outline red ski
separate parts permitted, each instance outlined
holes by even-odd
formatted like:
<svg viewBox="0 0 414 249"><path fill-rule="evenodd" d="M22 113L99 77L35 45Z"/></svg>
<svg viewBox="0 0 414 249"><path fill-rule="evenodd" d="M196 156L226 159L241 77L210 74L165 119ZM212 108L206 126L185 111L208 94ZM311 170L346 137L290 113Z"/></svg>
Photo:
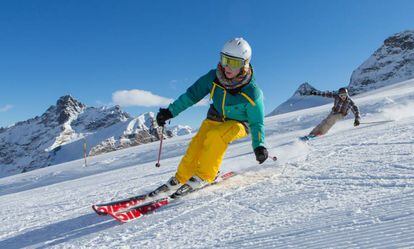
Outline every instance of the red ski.
<svg viewBox="0 0 414 249"><path fill-rule="evenodd" d="M146 193L145 195L141 195L135 196L125 199L111 202L107 203L99 204L92 205L92 209L99 215L105 215L118 212L124 210L128 209L139 204L146 200L147 196Z"/></svg>
<svg viewBox="0 0 414 249"><path fill-rule="evenodd" d="M108 214L112 216L116 220L122 223L128 222L137 219L158 209L162 207L167 205L176 199L169 197L165 197L144 204L129 208L129 209L116 212L109 212ZM236 173L231 171L221 175L217 178L215 182L204 187L211 186L228 179L235 175ZM197 189L196 191L201 189Z"/></svg>
<svg viewBox="0 0 414 249"><path fill-rule="evenodd" d="M122 223L123 223L140 218L140 217L156 210L157 209L170 203L173 199L169 197L165 197L145 204L134 207L130 209L114 213L107 213L110 215L116 220Z"/></svg>

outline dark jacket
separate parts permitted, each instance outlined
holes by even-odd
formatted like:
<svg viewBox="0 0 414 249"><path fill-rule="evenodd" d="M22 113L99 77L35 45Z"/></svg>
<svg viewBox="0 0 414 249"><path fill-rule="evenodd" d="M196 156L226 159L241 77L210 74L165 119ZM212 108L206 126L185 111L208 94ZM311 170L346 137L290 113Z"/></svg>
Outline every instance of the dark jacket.
<svg viewBox="0 0 414 249"><path fill-rule="evenodd" d="M334 98L334 105L332 109L333 114L334 113L340 113L344 116L348 115L347 114L350 109L354 113L355 119L360 119L359 109L358 108L354 102L349 96L344 100L341 99L337 93L326 91L324 92L320 91L316 91L311 94L313 95L331 98Z"/></svg>

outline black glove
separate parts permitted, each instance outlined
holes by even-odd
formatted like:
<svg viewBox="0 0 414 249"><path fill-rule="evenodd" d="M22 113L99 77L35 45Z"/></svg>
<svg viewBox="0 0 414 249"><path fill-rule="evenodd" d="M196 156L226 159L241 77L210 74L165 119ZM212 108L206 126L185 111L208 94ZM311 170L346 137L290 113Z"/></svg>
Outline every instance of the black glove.
<svg viewBox="0 0 414 249"><path fill-rule="evenodd" d="M160 108L158 113L156 117L157 124L160 126L164 126L166 123L166 121L174 117L168 108Z"/></svg>
<svg viewBox="0 0 414 249"><path fill-rule="evenodd" d="M360 120L359 119L355 119L354 124L355 127L360 125Z"/></svg>
<svg viewBox="0 0 414 249"><path fill-rule="evenodd" d="M268 152L266 148L262 146L260 146L256 148L255 147L254 151L256 158L256 160L260 163L258 164L262 164L268 157Z"/></svg>

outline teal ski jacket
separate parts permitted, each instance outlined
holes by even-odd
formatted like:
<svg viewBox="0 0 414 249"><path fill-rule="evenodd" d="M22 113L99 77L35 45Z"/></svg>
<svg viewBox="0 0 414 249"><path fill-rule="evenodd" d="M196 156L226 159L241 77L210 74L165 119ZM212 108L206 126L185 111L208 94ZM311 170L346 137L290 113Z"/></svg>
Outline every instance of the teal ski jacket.
<svg viewBox="0 0 414 249"><path fill-rule="evenodd" d="M212 100L212 105L219 115L222 120L220 121L234 120L249 124L248 125L252 140L252 144L253 150L259 146L264 146L265 142L264 121L264 113L263 94L260 88L255 83L253 75L250 83L241 88L239 92L235 93L231 93L222 86L216 77L216 69L214 69L198 79L193 85L189 87L185 93L168 106L168 108L174 117L189 107L197 103L201 100L208 94L210 94L210 100Z"/></svg>

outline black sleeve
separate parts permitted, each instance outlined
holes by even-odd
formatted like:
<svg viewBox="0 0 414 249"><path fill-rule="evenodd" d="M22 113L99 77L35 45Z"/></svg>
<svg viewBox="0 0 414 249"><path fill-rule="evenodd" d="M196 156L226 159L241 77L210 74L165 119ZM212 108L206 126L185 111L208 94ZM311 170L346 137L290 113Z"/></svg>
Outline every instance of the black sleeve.
<svg viewBox="0 0 414 249"><path fill-rule="evenodd" d="M360 116L359 109L352 99L350 99L350 103L351 111L354 113L355 119L360 119Z"/></svg>
<svg viewBox="0 0 414 249"><path fill-rule="evenodd" d="M323 91L315 91L315 94L313 95L324 97L330 98L334 98L336 94L333 92L327 91L321 92Z"/></svg>

